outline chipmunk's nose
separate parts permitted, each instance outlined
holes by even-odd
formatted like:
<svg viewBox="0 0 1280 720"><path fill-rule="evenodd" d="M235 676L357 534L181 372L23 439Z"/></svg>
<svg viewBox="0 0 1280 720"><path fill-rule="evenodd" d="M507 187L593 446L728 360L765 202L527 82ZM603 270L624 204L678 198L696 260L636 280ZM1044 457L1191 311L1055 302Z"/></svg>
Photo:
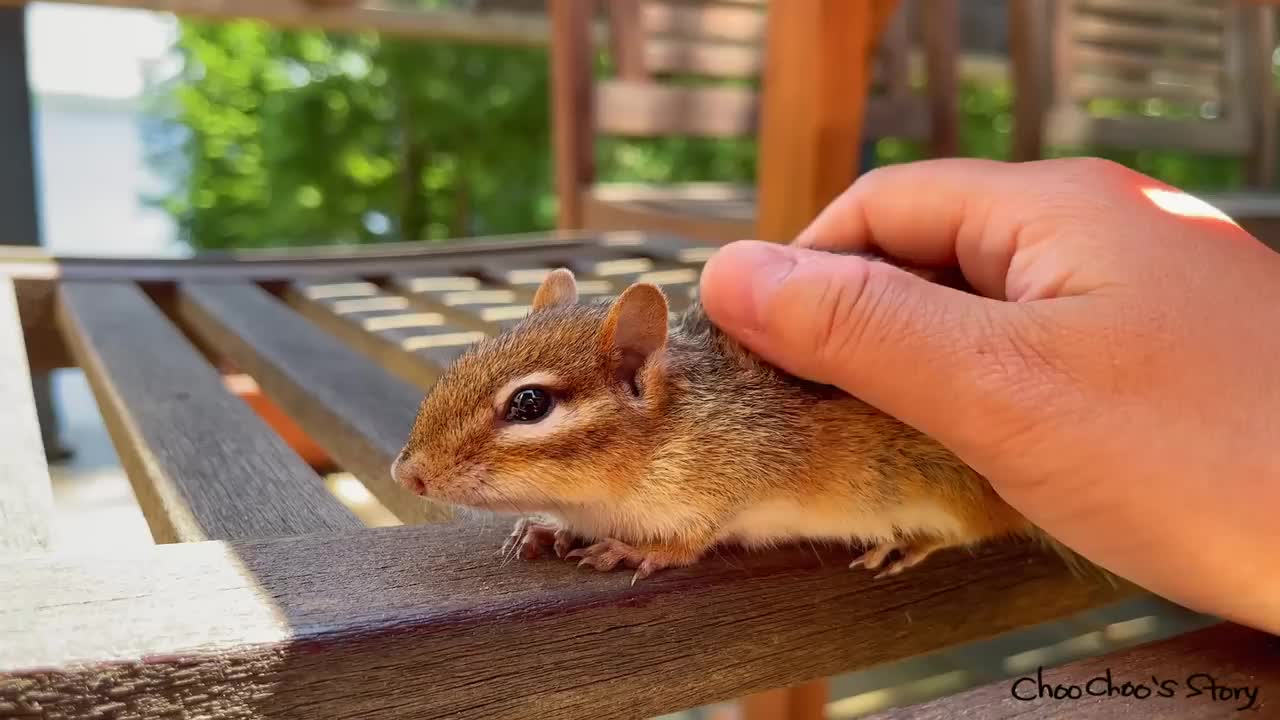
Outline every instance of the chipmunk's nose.
<svg viewBox="0 0 1280 720"><path fill-rule="evenodd" d="M406 452L402 450L394 461L391 468L391 474L394 480L409 491L419 495L424 495L426 490L425 482L418 464L406 456Z"/></svg>

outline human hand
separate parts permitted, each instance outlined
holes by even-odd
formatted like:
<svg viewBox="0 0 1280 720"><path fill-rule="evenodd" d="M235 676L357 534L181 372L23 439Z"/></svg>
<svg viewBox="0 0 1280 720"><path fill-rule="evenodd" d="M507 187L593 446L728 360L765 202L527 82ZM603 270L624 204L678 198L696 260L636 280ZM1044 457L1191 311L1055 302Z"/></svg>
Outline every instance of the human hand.
<svg viewBox="0 0 1280 720"><path fill-rule="evenodd" d="M711 319L768 360L795 374L839 387L939 440L985 476L1006 500L1052 536L1104 568L1184 605L1280 634L1280 257L1243 230L1172 188L1113 163L1086 158L1019 164L949 158L879 169L861 177L790 246L745 241L728 245L706 263L701 284L702 301ZM822 253L819 249L872 249L907 264L959 266L980 297L933 284L884 263Z"/></svg>

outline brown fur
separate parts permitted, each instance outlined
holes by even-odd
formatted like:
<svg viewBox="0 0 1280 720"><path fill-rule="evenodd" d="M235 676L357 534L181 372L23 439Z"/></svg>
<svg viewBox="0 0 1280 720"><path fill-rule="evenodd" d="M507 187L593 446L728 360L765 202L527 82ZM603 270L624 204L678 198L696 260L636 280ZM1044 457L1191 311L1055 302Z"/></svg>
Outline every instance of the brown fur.
<svg viewBox="0 0 1280 720"><path fill-rule="evenodd" d="M428 497L465 506L549 515L554 524L588 540L616 539L645 553L662 553L667 566L692 563L717 542L773 543L796 539L776 530L755 533L751 527L794 521L803 528L834 527L810 539L931 549L970 544L1009 534L1033 534L1035 530L994 492L985 479L932 439L839 390L796 378L760 360L711 323L697 303L668 326L663 293L651 285L634 285L612 303L580 304L560 270L546 280L531 315L509 332L475 345L448 370L424 401L395 471L403 483ZM517 378L534 373L550 374L558 403L571 412L557 433L516 444L502 439L502 407L494 404L494 394Z"/></svg>

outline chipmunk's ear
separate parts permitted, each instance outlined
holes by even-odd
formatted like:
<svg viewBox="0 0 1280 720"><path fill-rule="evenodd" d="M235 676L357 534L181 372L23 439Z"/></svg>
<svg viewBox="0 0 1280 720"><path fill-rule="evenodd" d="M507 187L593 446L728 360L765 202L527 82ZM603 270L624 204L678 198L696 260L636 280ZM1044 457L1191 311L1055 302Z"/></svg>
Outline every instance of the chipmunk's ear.
<svg viewBox="0 0 1280 720"><path fill-rule="evenodd" d="M544 279L535 294L532 304L532 311L537 311L552 307L575 304L578 299L578 295L575 276L568 268L559 268L549 273Z"/></svg>
<svg viewBox="0 0 1280 720"><path fill-rule="evenodd" d="M668 304L664 294L657 286L647 283L636 283L627 288L613 303L605 322L603 337L606 352L620 359L619 364L615 369L619 379L628 384L634 392L639 393L639 379L637 375L648 359L666 347L668 327Z"/></svg>

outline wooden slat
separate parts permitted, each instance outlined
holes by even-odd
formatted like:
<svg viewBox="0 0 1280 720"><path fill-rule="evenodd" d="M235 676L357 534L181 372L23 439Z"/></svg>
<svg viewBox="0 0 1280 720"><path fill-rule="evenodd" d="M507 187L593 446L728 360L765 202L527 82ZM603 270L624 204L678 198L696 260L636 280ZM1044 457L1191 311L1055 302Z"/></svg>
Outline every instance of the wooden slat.
<svg viewBox="0 0 1280 720"><path fill-rule="evenodd" d="M960 717L999 720L1034 717L1055 720L1108 720L1119 717L1156 717L1174 720L1209 720L1228 717L1274 717L1280 714L1280 638L1232 624L1226 623L1103 656L1082 660L1055 668L1044 668L1039 678L1034 672L933 701L868 716L867 720L941 720ZM1068 694L1078 686L1082 697L1058 699L1039 697L1039 679L1052 688L1061 685ZM1151 693L1141 699L1133 696L1132 687L1142 683ZM1099 678L1091 689L1103 693L1114 686L1115 694L1089 695L1089 684ZM1224 688L1225 696L1214 697L1210 682ZM1132 683L1128 697L1121 695L1125 683ZM1244 691L1256 693L1252 703Z"/></svg>
<svg viewBox="0 0 1280 720"><path fill-rule="evenodd" d="M1047 143L1082 148L1099 147L1146 148L1175 148L1189 152L1201 152L1213 154L1241 154L1249 152L1249 136L1246 119L1239 115L1231 115L1224 119L1212 122L1200 120L1177 121L1160 118L1138 117L1091 117L1073 107L1055 109L1048 114L1045 134Z"/></svg>
<svg viewBox="0 0 1280 720"><path fill-rule="evenodd" d="M641 137L683 136L723 138L750 137L759 130L760 97L756 92L744 88L707 86L696 87L613 80L597 84L595 112L597 131L606 135ZM868 99L862 124L869 137L897 137L924 138L929 132L929 99L915 94L902 96L882 96Z"/></svg>
<svg viewBox="0 0 1280 720"><path fill-rule="evenodd" d="M345 469L358 477L388 510L407 523L440 520L449 513L418 498L397 485L390 476L390 466L406 440L423 393L419 388L395 378L261 289L246 283L193 283L180 284L176 311L205 342L218 349L259 383L264 393L290 416Z"/></svg>
<svg viewBox="0 0 1280 720"><path fill-rule="evenodd" d="M702 6L650 1L645 4L642 14L642 22L646 31L655 35L672 35L687 38L723 40L750 43L763 43L767 26L767 14L755 8L709 3Z"/></svg>
<svg viewBox="0 0 1280 720"><path fill-rule="evenodd" d="M279 536L363 527L361 522L326 491L320 478L244 403L227 390L220 376L138 288L131 284L68 282L60 288L60 324L93 389L109 431L155 539L161 543Z"/></svg>
<svg viewBox="0 0 1280 720"><path fill-rule="evenodd" d="M637 137L654 137L672 135L700 137L750 137L757 130L758 96L751 90L734 87L687 87L618 80L610 80L597 84L594 109L596 129L602 134Z"/></svg>
<svg viewBox="0 0 1280 720"><path fill-rule="evenodd" d="M677 39L656 39L647 43L644 49L645 62L649 72L657 74L682 74L724 78L744 78L757 76L763 70L763 53L760 48L747 45L703 42Z"/></svg>
<svg viewBox="0 0 1280 720"><path fill-rule="evenodd" d="M1179 0L1072 0L1080 12L1098 12L1116 14L1146 21L1173 20L1200 23L1208 25L1220 25L1225 17L1222 6L1198 5Z"/></svg>
<svg viewBox="0 0 1280 720"><path fill-rule="evenodd" d="M445 353L448 347L439 345L428 348L415 340L427 335L457 334L465 330L450 324L441 314L418 311L406 298L386 291L374 284L353 279L339 279L335 282L299 282L290 284L283 296L291 306L309 319L332 333L402 379L425 390L432 386L443 369L456 357L457 353Z"/></svg>
<svg viewBox="0 0 1280 720"><path fill-rule="evenodd" d="M143 260L108 256L90 257L54 257L44 250L0 245L0 273L19 280L78 279L104 279L166 282L176 279L231 279L276 280L303 277L367 276L402 272L416 265L434 265L444 261L461 261L492 256L495 252L544 253L559 254L593 246L600 240L599 231L566 231L553 233L535 233L505 237L470 239L454 243L410 242L362 246L356 253L348 246L205 252L191 258L148 258Z"/></svg>
<svg viewBox="0 0 1280 720"><path fill-rule="evenodd" d="M1095 17L1085 17L1073 16L1070 22L1070 35L1078 42L1088 42L1151 47L1156 48L1174 48L1208 54L1220 53L1223 47L1221 35L1209 32L1196 32L1181 29L1122 24Z"/></svg>
<svg viewBox="0 0 1280 720"><path fill-rule="evenodd" d="M1218 88L1210 85L1196 84L1127 81L1119 78L1080 74L1072 79L1068 90L1071 97L1078 100L1087 100L1097 98L1137 100L1162 99L1177 103L1196 104L1222 101L1222 94Z"/></svg>
<svg viewBox="0 0 1280 720"><path fill-rule="evenodd" d="M584 259L570 264L573 270L582 276L603 279L612 283L618 292L636 282L647 282L659 286L667 296L670 309L676 313L687 307L693 296L691 291L697 288L701 267L701 263L684 263L652 259L640 256L613 260L597 261Z"/></svg>
<svg viewBox="0 0 1280 720"><path fill-rule="evenodd" d="M456 276L399 276L391 279L390 284L413 301L423 311L439 313L465 330L495 334L518 323L528 312L534 289L519 289L487 283L471 278L474 282L467 287L455 286L447 281L461 279Z"/></svg>
<svg viewBox="0 0 1280 720"><path fill-rule="evenodd" d="M398 527L269 541L185 544L83 560L52 557L0 565L0 702L75 717L144 707L149 718L179 707L187 716L349 718L437 717L534 719L644 718L950 647L1108 603L1133 592L1079 583L1053 557L1000 545L939 556L901 576L879 580L846 567L852 553L801 545L748 556L727 550L695 568L661 573L632 587L629 572L600 574L559 561L505 563L494 552L510 528L491 523Z"/></svg>
<svg viewBox="0 0 1280 720"><path fill-rule="evenodd" d="M712 211L695 213L673 212L653 203L639 203L626 200L615 200L594 191L583 195L584 216L591 226L605 230L635 230L640 227L648 231L662 232L696 239L703 242L726 243L754 236L754 214L746 219ZM712 209L722 203L711 202Z"/></svg>
<svg viewBox="0 0 1280 720"><path fill-rule="evenodd" d="M1123 48L1077 45L1070 50L1074 62L1078 67L1099 68L1146 72L1164 72L1202 77L1208 79L1217 79L1221 77L1223 67L1220 61L1211 59L1135 51Z"/></svg>
<svg viewBox="0 0 1280 720"><path fill-rule="evenodd" d="M0 275L0 409L0 489L0 556L41 551L47 548L53 509L51 482L43 447L16 296L12 282Z"/></svg>

